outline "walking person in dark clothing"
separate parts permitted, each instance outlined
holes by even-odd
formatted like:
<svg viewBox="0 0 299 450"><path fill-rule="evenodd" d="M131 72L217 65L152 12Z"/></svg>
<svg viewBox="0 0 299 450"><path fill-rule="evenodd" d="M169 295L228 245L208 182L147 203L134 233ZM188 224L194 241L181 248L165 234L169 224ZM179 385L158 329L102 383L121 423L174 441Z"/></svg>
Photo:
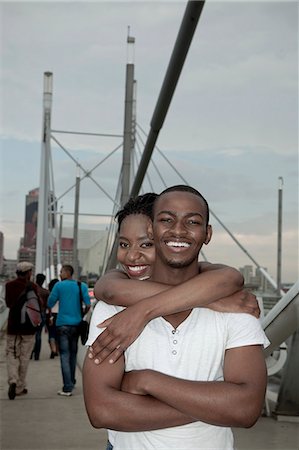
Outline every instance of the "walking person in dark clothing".
<svg viewBox="0 0 299 450"><path fill-rule="evenodd" d="M56 325L57 315L59 308L59 302L57 302L54 306L54 307L50 309L50 308L47 309L46 320L46 325L48 333L48 340L51 352L50 355L50 359L54 359L59 354L58 351L59 351L58 346L58 341ZM50 294L56 282L59 282L59 279L55 278L50 281L48 286Z"/></svg>
<svg viewBox="0 0 299 450"><path fill-rule="evenodd" d="M41 302L41 308L42 322L37 328L35 336L35 345L32 353L32 357L34 356L34 360L39 360L41 348L42 340L42 332L45 325L46 319L46 314L47 302L49 295L49 290L42 287L46 277L44 274L40 273L36 275L36 281L38 294Z"/></svg>
<svg viewBox="0 0 299 450"><path fill-rule="evenodd" d="M7 343L6 352L7 362L8 382L9 386L8 395L9 399L13 400L15 396L27 394L26 379L27 372L31 354L34 346L36 328L28 321L21 323L21 297L26 288L30 287L38 296L36 284L30 281L32 274L33 265L29 262L22 261L18 264L16 272L17 278L6 283L5 290L5 298L6 304L9 309L8 323L7 328Z"/></svg>

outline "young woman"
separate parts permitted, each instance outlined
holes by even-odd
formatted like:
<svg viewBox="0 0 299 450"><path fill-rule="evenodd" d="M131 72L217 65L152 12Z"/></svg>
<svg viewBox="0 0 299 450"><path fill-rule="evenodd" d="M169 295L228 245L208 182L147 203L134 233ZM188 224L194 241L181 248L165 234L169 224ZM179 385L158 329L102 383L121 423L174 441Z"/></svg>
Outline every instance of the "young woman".
<svg viewBox="0 0 299 450"><path fill-rule="evenodd" d="M247 313L259 317L259 308L255 296L243 289L243 277L236 269L219 264L199 262L199 275L178 286L173 287L150 281L151 272L155 257L155 251L152 237L148 233L148 229L152 216L152 209L156 194L149 193L130 200L116 216L118 221L119 243L117 258L123 270L112 270L98 280L95 286L95 296L109 304L123 306L127 308L105 321L97 325L99 330L91 329L91 335L88 343L93 342L88 355L97 365L109 356L109 362L114 363L131 343L135 340L149 321L157 317L180 312L196 307L205 307L222 312L238 312ZM107 328L97 337L100 332L99 328Z"/></svg>

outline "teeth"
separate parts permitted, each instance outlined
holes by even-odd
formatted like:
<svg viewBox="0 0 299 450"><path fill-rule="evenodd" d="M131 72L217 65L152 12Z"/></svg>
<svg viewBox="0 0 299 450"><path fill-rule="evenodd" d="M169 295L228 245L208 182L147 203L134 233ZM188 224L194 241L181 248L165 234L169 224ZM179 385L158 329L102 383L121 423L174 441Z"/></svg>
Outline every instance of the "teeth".
<svg viewBox="0 0 299 450"><path fill-rule="evenodd" d="M166 245L172 247L182 247L186 248L190 247L190 244L186 242L176 242L168 241L170 242L166 242Z"/></svg>
<svg viewBox="0 0 299 450"><path fill-rule="evenodd" d="M128 269L131 271L136 272L144 270L147 266L128 266Z"/></svg>

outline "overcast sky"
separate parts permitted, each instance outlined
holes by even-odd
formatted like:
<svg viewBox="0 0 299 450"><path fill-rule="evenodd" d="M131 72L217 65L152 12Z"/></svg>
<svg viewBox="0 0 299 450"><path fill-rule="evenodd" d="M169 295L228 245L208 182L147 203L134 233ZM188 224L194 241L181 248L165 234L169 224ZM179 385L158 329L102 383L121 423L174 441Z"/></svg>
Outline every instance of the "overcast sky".
<svg viewBox="0 0 299 450"><path fill-rule="evenodd" d="M261 266L267 267L272 277L276 278L278 177L283 177L283 226L282 277L284 282L298 279L298 2L222 2L207 1L205 5L157 145L187 182L197 188L206 196L212 210ZM1 229L5 235L4 253L6 258L16 258L19 241L24 232L25 194L39 185L42 119L43 72L53 71L53 93L52 130L118 134L123 134L125 82L128 25L136 40L134 57L137 94L138 149L142 150L143 131L147 132L187 2L113 2L10 2L1 2ZM58 134L52 134L86 169L90 170L121 144L122 139ZM231 239L213 216L214 238L204 251L210 261L227 263L237 267L252 263ZM75 181L76 165L53 140L52 153L56 196L60 197ZM114 203L89 179L85 179L81 185L80 213L111 214ZM121 156L121 147L92 173L95 180L114 198L118 179ZM182 182L180 178L155 149L153 158L167 186ZM149 170L152 186L145 180L143 190L161 191L164 186L152 165ZM59 201L66 213L74 210L74 194L72 190ZM80 227L101 227L102 218L81 216ZM71 216L65 216L65 224L71 224Z"/></svg>

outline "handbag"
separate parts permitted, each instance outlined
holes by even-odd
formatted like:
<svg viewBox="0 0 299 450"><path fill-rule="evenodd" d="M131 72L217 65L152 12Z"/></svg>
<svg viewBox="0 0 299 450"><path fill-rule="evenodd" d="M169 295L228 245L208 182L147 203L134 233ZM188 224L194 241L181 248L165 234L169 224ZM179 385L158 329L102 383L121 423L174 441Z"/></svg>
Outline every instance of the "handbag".
<svg viewBox="0 0 299 450"><path fill-rule="evenodd" d="M85 345L87 341L89 333L89 323L85 320L82 319L79 325L79 333L81 340L82 345Z"/></svg>
<svg viewBox="0 0 299 450"><path fill-rule="evenodd" d="M77 283L79 288L79 293L80 307L82 319L78 326L79 330L79 334L81 341L82 345L85 345L87 341L89 333L89 322L83 319L84 315L83 306L83 297L81 287L81 282L78 281Z"/></svg>

